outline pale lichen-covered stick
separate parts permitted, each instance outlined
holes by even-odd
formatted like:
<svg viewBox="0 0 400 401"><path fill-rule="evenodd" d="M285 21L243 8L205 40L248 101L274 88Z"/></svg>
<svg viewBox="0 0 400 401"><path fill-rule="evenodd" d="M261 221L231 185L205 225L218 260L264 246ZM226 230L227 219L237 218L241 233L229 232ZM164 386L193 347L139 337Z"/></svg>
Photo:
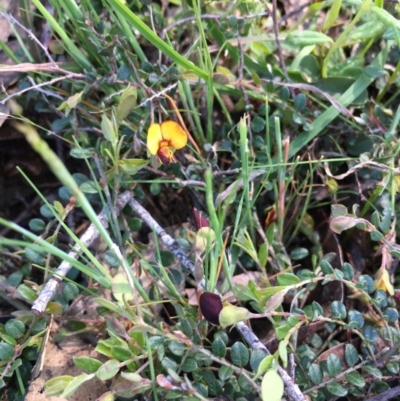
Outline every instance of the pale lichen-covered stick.
<svg viewBox="0 0 400 401"><path fill-rule="evenodd" d="M44 312L49 302L56 290L59 284L68 273L72 266L70 263L64 260L55 271L52 276L46 284L33 304L32 309L31 307L32 312L38 315ZM80 240L87 248L98 238L99 233L93 223L92 223L80 238ZM117 199L115 206L115 213L118 215L132 197L132 191L124 191ZM76 260L81 255L82 250L78 244L75 245L69 253L68 255ZM98 215L98 219L104 227L108 227L108 219L106 210L103 209Z"/></svg>

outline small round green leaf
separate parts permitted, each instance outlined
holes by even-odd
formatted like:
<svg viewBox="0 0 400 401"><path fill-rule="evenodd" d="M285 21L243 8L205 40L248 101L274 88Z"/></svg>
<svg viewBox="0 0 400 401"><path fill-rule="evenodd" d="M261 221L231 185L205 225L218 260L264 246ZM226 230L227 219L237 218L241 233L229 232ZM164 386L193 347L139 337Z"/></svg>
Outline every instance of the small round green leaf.
<svg viewBox="0 0 400 401"><path fill-rule="evenodd" d="M229 337L225 331L219 331L214 334L214 339L220 338L225 344L226 346L229 342Z"/></svg>
<svg viewBox="0 0 400 401"><path fill-rule="evenodd" d="M281 401L284 391L284 385L282 380L278 373L274 370L270 370L264 375L261 386L262 400L265 401Z"/></svg>
<svg viewBox="0 0 400 401"><path fill-rule="evenodd" d="M175 371L178 369L178 365L175 361L168 357L164 357L161 363L164 369L170 369L174 371Z"/></svg>
<svg viewBox="0 0 400 401"><path fill-rule="evenodd" d="M301 112L305 107L306 105L307 100L305 95L302 93L299 94L295 96L297 97L294 98L293 105L295 109L296 110Z"/></svg>
<svg viewBox="0 0 400 401"><path fill-rule="evenodd" d="M279 286L287 286L294 285L300 282L300 278L295 275L291 273L283 273L277 275L277 281Z"/></svg>
<svg viewBox="0 0 400 401"><path fill-rule="evenodd" d="M120 362L114 359L106 362L97 370L96 375L100 380L108 380L116 376L120 368Z"/></svg>
<svg viewBox="0 0 400 401"><path fill-rule="evenodd" d="M43 254L39 253L36 251L30 248L25 248L25 254L28 259L32 262L38 264L42 264L44 260L44 258Z"/></svg>
<svg viewBox="0 0 400 401"><path fill-rule="evenodd" d="M137 218L133 218L128 220L128 225L130 229L132 232L136 232L140 230L142 224L142 220Z"/></svg>
<svg viewBox="0 0 400 401"><path fill-rule="evenodd" d="M340 373L342 366L340 359L337 355L333 354L330 354L327 359L326 361L327 373L332 377L336 376L339 372Z"/></svg>
<svg viewBox="0 0 400 401"><path fill-rule="evenodd" d="M112 356L118 360L119 361L124 362L132 358L133 357L133 353L127 346L123 346L118 345L111 347Z"/></svg>
<svg viewBox="0 0 400 401"><path fill-rule="evenodd" d="M120 259L117 256L112 250L109 250L105 252L105 259L108 264L112 267L119 267L121 263Z"/></svg>
<svg viewBox="0 0 400 401"><path fill-rule="evenodd" d="M226 354L226 346L222 339L218 337L213 341L211 349L212 351L212 352L215 356L223 358Z"/></svg>
<svg viewBox="0 0 400 401"><path fill-rule="evenodd" d="M20 270L13 273L8 276L6 281L8 285L15 287L17 287L21 282L24 276L23 272Z"/></svg>
<svg viewBox="0 0 400 401"><path fill-rule="evenodd" d="M232 367L228 366L221 366L218 371L218 376L220 380L225 381L231 378L233 374L234 370Z"/></svg>
<svg viewBox="0 0 400 401"><path fill-rule="evenodd" d="M325 259L322 259L320 265L321 269L324 274L332 274L334 272L333 268L329 262Z"/></svg>
<svg viewBox="0 0 400 401"><path fill-rule="evenodd" d="M188 373L193 371L193 370L197 369L198 365L195 359L193 358L186 358L184 362L181 366L181 368L184 372Z"/></svg>
<svg viewBox="0 0 400 401"><path fill-rule="evenodd" d="M334 278L338 281L339 281L343 280L344 276L343 272L342 271L338 269L334 269L334 274L333 272Z"/></svg>
<svg viewBox="0 0 400 401"><path fill-rule="evenodd" d="M370 342L374 342L378 340L379 335L376 329L373 327L369 325L366 325L363 329L363 334L366 340Z"/></svg>
<svg viewBox="0 0 400 401"><path fill-rule="evenodd" d="M98 184L93 181L86 181L80 185L80 190L85 193L90 194L95 194L99 192L98 185Z"/></svg>
<svg viewBox="0 0 400 401"><path fill-rule="evenodd" d="M346 362L349 366L353 366L358 363L359 357L358 353L355 347L351 344L346 344L345 349L345 358Z"/></svg>
<svg viewBox="0 0 400 401"><path fill-rule="evenodd" d="M318 318L316 317L323 315L324 313L322 306L317 302L315 301L313 301L311 305L314 316L314 318Z"/></svg>
<svg viewBox="0 0 400 401"><path fill-rule="evenodd" d="M371 222L377 229L379 226L381 221L379 212L378 211L374 211L371 216Z"/></svg>
<svg viewBox="0 0 400 401"><path fill-rule="evenodd" d="M62 304L57 302L49 302L46 307L45 312L51 314L57 315L61 315L63 312L64 310L64 313L66 309L66 305L64 302L65 310Z"/></svg>
<svg viewBox="0 0 400 401"><path fill-rule="evenodd" d="M222 393L222 385L221 381L217 380L215 380L208 384L208 391L210 396L216 396Z"/></svg>
<svg viewBox="0 0 400 401"><path fill-rule="evenodd" d="M186 352L186 348L184 344L173 341L174 342L169 342L168 345L169 350L175 355L177 356L181 356Z"/></svg>
<svg viewBox="0 0 400 401"><path fill-rule="evenodd" d="M345 379L350 383L356 386L361 388L364 387L366 382L365 381L364 377L359 373L355 371L353 371L345 376Z"/></svg>
<svg viewBox="0 0 400 401"><path fill-rule="evenodd" d="M347 394L347 390L340 384L337 382L332 382L327 385L327 387L328 391L332 394L339 397L343 397Z"/></svg>
<svg viewBox="0 0 400 401"><path fill-rule="evenodd" d="M388 308L384 311L384 315L386 315L388 319L389 322L395 322L398 320L399 316L399 315L398 311L394 308Z"/></svg>
<svg viewBox="0 0 400 401"><path fill-rule="evenodd" d="M382 233L378 231L372 231L370 234L371 240L377 242L381 241L384 237Z"/></svg>
<svg viewBox="0 0 400 401"><path fill-rule="evenodd" d="M361 275L359 278L358 283L361 288L368 293L372 293L374 290L374 281L370 276L366 275Z"/></svg>
<svg viewBox="0 0 400 401"><path fill-rule="evenodd" d="M333 314L333 317L337 319L345 319L347 315L347 312L345 306L342 302L338 301L333 301L331 305L331 309Z"/></svg>
<svg viewBox="0 0 400 401"><path fill-rule="evenodd" d="M2 342L0 344L0 360L3 361L7 361L11 359L13 357L14 353L14 348L10 345L6 343Z"/></svg>
<svg viewBox="0 0 400 401"><path fill-rule="evenodd" d="M24 284L22 284L18 286L18 291L22 297L28 300L29 301L35 301L37 297L35 291L30 287Z"/></svg>
<svg viewBox="0 0 400 401"><path fill-rule="evenodd" d="M357 328L362 328L364 325L364 320L363 316L359 311L355 310L350 310L348 316L348 321L352 323L352 327Z"/></svg>
<svg viewBox="0 0 400 401"><path fill-rule="evenodd" d="M296 326L298 324L299 320L300 319L296 316L289 316L287 320L287 323L292 327Z"/></svg>
<svg viewBox="0 0 400 401"><path fill-rule="evenodd" d="M79 294L79 290L75 283L70 282L66 282L63 289L63 294L66 300L71 301L75 299Z"/></svg>
<svg viewBox="0 0 400 401"><path fill-rule="evenodd" d="M260 364L265 357L265 353L261 350L257 349L251 352L250 363L251 368L255 373L260 365ZM266 370L267 370L270 368L268 367Z"/></svg>
<svg viewBox="0 0 400 401"><path fill-rule="evenodd" d="M308 374L310 379L314 384L318 384L322 382L323 380L323 374L322 370L318 364L312 363L314 364L311 364L308 370Z"/></svg>
<svg viewBox="0 0 400 401"><path fill-rule="evenodd" d="M279 98L283 101L286 102L288 101L290 97L290 93L289 89L285 86L286 87L282 87L278 94Z"/></svg>
<svg viewBox="0 0 400 401"><path fill-rule="evenodd" d="M374 295L374 299L378 307L383 308L387 307L388 303L388 300L386 292L382 290L376 290Z"/></svg>
<svg viewBox="0 0 400 401"><path fill-rule="evenodd" d="M342 266L342 271L344 275L344 279L349 280L349 281L353 279L354 275L354 270L352 266L349 263L345 262Z"/></svg>
<svg viewBox="0 0 400 401"><path fill-rule="evenodd" d="M382 374L381 369L380 371L377 367L370 365L365 365L364 367L363 365L363 370L367 372L379 380L382 378Z"/></svg>
<svg viewBox="0 0 400 401"><path fill-rule="evenodd" d="M41 213L43 217L51 219L52 218L54 218L54 215L52 210L49 206L45 204L46 205L42 205L40 209L40 213Z"/></svg>
<svg viewBox="0 0 400 401"><path fill-rule="evenodd" d="M275 328L277 339L279 340L283 340L288 334L291 327L289 324L284 324L279 326Z"/></svg>
<svg viewBox="0 0 400 401"><path fill-rule="evenodd" d="M12 337L9 335L5 333L3 333L2 336L3 341L8 344L14 347L16 344L17 346L17 340Z"/></svg>
<svg viewBox="0 0 400 401"><path fill-rule="evenodd" d="M251 126L252 131L256 133L260 133L265 127L265 119L258 116L257 116L252 119Z"/></svg>
<svg viewBox="0 0 400 401"><path fill-rule="evenodd" d="M400 369L399 364L395 362L390 362L386 364L386 369L388 369L388 371L396 375L399 373Z"/></svg>
<svg viewBox="0 0 400 401"><path fill-rule="evenodd" d="M10 319L12 320L7 321L5 325L5 329L7 334L13 338L16 339L20 338L24 335L25 329L25 325L21 321L14 319Z"/></svg>
<svg viewBox="0 0 400 401"><path fill-rule="evenodd" d="M98 360L90 357L82 356L80 357L74 357L73 360L74 364L78 367L82 369L91 373L95 373L100 367L103 364Z"/></svg>
<svg viewBox="0 0 400 401"><path fill-rule="evenodd" d="M22 355L26 360L31 361L37 361L39 354L38 349L35 347L27 347L22 351ZM20 358L21 364L22 362Z"/></svg>
<svg viewBox="0 0 400 401"><path fill-rule="evenodd" d="M33 218L35 219L30 220L29 224L29 228L33 231L38 232L43 231L45 227L45 222L41 219L37 218Z"/></svg>
<svg viewBox="0 0 400 401"><path fill-rule="evenodd" d="M378 380L374 382L374 392L378 393L376 394L381 394L389 390L390 388L389 384L385 381L381 380ZM391 398L394 400L397 398Z"/></svg>
<svg viewBox="0 0 400 401"><path fill-rule="evenodd" d="M172 252L168 251L162 251L161 249L160 254L161 261L160 259L160 261L163 266L166 267L170 266L174 261L174 256ZM159 261L158 257L157 258Z"/></svg>
<svg viewBox="0 0 400 401"><path fill-rule="evenodd" d="M161 184L157 182L153 182L150 186L150 191L153 196L158 196L161 191Z"/></svg>
<svg viewBox="0 0 400 401"><path fill-rule="evenodd" d="M245 394L249 394L253 391L253 387L252 386L249 382L247 378L246 379L243 375L239 375L237 378L237 382L239 386L245 393ZM240 400L243 401L245 400Z"/></svg>
<svg viewBox="0 0 400 401"><path fill-rule="evenodd" d="M101 127L102 132L106 140L114 144L118 141L118 133L116 132L116 128L112 121L106 116L105 112L102 116Z"/></svg>
<svg viewBox="0 0 400 401"><path fill-rule="evenodd" d="M193 385L193 386L200 395L204 397L208 397L208 391L207 387L203 384L199 382L195 382Z"/></svg>
<svg viewBox="0 0 400 401"><path fill-rule="evenodd" d="M264 138L261 136L257 136L259 135L255 136L254 135L253 142L253 146L255 147L262 148L265 144ZM265 243L262 245L266 245Z"/></svg>
<svg viewBox="0 0 400 401"><path fill-rule="evenodd" d="M400 251L395 249L393 251L393 249L389 251L390 254L396 258L400 258Z"/></svg>
<svg viewBox="0 0 400 401"><path fill-rule="evenodd" d="M237 366L242 367L246 365L248 363L249 359L249 352L247 348L243 343L239 342L235 342L231 348L231 358L233 363Z"/></svg>

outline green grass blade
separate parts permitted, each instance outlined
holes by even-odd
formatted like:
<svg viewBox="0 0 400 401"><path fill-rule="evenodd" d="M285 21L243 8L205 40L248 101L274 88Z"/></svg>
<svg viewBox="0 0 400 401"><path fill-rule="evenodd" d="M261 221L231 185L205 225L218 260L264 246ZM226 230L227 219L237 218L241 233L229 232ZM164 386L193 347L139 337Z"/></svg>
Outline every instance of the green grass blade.
<svg viewBox="0 0 400 401"><path fill-rule="evenodd" d="M240 59L240 55L239 50L229 43L226 39L224 35L219 28L217 23L213 21L208 21L211 27L210 32L217 43L221 47L225 47L228 51L230 56L235 62L239 63ZM266 65L261 65L254 61L246 54L244 54L243 57L245 67L249 69L249 71L256 72L263 75L267 72Z"/></svg>
<svg viewBox="0 0 400 401"><path fill-rule="evenodd" d="M61 216L57 212L53 212L54 216L63 228L72 239L79 247L81 250L81 254L86 256L101 273L106 276L110 277L108 272L97 258L92 253L81 240L68 226L63 220ZM18 168L19 172L21 173L24 178L35 191L42 200L49 208L51 210L53 210L53 207L36 187L26 174Z"/></svg>
<svg viewBox="0 0 400 401"><path fill-rule="evenodd" d="M142 49L136 37L129 26L124 18L120 15L118 15L118 17L121 28L125 34L127 39L131 45L134 51L138 58L142 63L148 60Z"/></svg>
<svg viewBox="0 0 400 401"><path fill-rule="evenodd" d="M346 27L339 37L332 45L328 53L323 62L322 69L321 74L322 72L322 77L326 78L327 76L328 65L329 61L335 52L337 50L338 50L345 40L349 33L356 23L360 20L362 16L367 10L371 0L364 0L362 6L356 15L350 23Z"/></svg>
<svg viewBox="0 0 400 401"><path fill-rule="evenodd" d="M50 24L60 37L64 43L66 50L77 63L83 68L89 70L92 68L90 63L75 44L71 40L67 34L64 30L47 10L39 0L32 0L33 4L37 7L44 17Z"/></svg>
<svg viewBox="0 0 400 401"><path fill-rule="evenodd" d="M309 131L304 131L295 138L291 145L289 153L289 157L293 157L300 149L304 147L316 137L320 134L322 130L336 118L340 113L338 109L331 105L327 110L322 113L313 123L313 128ZM375 78L362 74L346 91L346 92L339 97L338 102L345 107L352 103L369 85L374 82ZM391 46L389 42L377 56L371 64L371 66L383 68L388 55L388 50Z"/></svg>
<svg viewBox="0 0 400 401"><path fill-rule="evenodd" d="M24 124L16 123L15 125L18 130L25 135L27 140L35 150L43 159L48 165L51 170L60 181L64 185L70 189L82 208L88 218L95 226L101 236L110 248L114 245L108 233L99 220L96 213L87 199L65 166L54 152L50 148L46 142L41 139L35 129L26 123Z"/></svg>
<svg viewBox="0 0 400 401"><path fill-rule="evenodd" d="M131 24L150 42L178 65L186 69L194 72L199 77L208 80L209 78L209 74L192 63L169 46L155 33L136 15L130 10L119 0L106 0L121 16Z"/></svg>
<svg viewBox="0 0 400 401"><path fill-rule="evenodd" d="M8 245L26 247L30 248L37 252L45 252L57 257L62 260L66 261L81 271L106 287L110 289L112 277L107 272L106 276L100 275L98 270L96 270L89 268L85 265L45 240L12 222L9 222L4 219L0 218L0 224L13 230L23 235L37 244L34 244L24 241L12 239L0 238L0 245ZM105 280L101 278L105 277Z"/></svg>

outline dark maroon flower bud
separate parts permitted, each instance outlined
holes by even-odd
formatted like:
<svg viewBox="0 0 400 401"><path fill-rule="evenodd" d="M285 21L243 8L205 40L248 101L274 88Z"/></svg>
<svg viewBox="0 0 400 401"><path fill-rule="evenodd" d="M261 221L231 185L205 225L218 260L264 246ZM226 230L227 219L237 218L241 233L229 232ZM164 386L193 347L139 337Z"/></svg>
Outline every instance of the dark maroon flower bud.
<svg viewBox="0 0 400 401"><path fill-rule="evenodd" d="M211 226L210 225L209 222L196 208L193 208L192 213L192 215L196 229L199 230L202 228Z"/></svg>
<svg viewBox="0 0 400 401"><path fill-rule="evenodd" d="M215 325L219 325L219 315L223 307L221 297L217 294L209 292L205 292L200 295L199 304L200 310L205 319L209 322Z"/></svg>

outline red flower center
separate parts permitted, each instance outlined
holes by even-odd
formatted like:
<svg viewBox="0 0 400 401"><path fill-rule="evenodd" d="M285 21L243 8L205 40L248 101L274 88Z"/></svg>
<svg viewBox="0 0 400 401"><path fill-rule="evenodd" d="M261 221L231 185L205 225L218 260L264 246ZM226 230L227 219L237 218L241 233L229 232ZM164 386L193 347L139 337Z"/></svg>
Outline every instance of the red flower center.
<svg viewBox="0 0 400 401"><path fill-rule="evenodd" d="M171 145L171 141L170 140L166 140L164 139L160 141L159 144L159 148L168 147L172 146Z"/></svg>

